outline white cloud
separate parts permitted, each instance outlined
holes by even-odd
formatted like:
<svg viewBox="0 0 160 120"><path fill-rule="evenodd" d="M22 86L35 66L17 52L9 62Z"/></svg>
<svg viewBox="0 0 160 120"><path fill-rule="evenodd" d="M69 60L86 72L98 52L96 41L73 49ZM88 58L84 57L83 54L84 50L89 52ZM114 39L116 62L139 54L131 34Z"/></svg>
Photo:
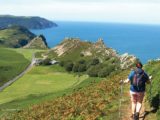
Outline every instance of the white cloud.
<svg viewBox="0 0 160 120"><path fill-rule="evenodd" d="M132 2L133 3L127 2L124 0L121 4L120 2L116 2L116 0L112 0L115 2L106 2L103 0L100 1L102 2L89 2L91 0L86 0L87 2L71 2L73 0L69 0L71 1L69 2L61 2L65 0L49 0L41 2L36 0L32 2L28 0L28 2L20 2L18 5L17 2L11 2L0 4L0 14L6 14L23 15L27 15L31 16L33 15L46 17L51 19L62 20L66 20L93 21L101 21L106 22L104 21L115 22L126 22L147 23L160 23L160 18L159 14L160 8L160 3L156 3L156 0L153 1L153 3L145 2L143 2L145 0L140 0L141 2L133 2L133 0L131 0Z"/></svg>

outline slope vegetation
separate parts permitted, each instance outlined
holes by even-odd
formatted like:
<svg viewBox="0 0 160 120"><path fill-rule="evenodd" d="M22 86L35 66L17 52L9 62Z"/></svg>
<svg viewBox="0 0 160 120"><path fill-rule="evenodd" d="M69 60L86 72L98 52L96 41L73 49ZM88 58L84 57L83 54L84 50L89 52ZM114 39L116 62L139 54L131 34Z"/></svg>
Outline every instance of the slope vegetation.
<svg viewBox="0 0 160 120"><path fill-rule="evenodd" d="M0 57L1 55L0 60L0 86L1 86L5 83L19 74L30 64L30 61L24 58L24 56L12 50L4 48L0 48Z"/></svg>
<svg viewBox="0 0 160 120"><path fill-rule="evenodd" d="M108 77L104 80L98 83L93 82L95 81L90 82L90 86L74 91L71 95L67 95L56 99L54 100L39 104L33 106L28 109L23 110L11 115L8 115L4 118L17 119L44 119L48 120L55 119L61 119L65 120L70 119L85 120L106 119L118 119L118 107L119 101L116 100L119 99L119 80L124 79L126 76L128 72L123 72L119 73L116 75L112 75Z"/></svg>
<svg viewBox="0 0 160 120"><path fill-rule="evenodd" d="M159 110L160 104L160 61L156 60L152 60L154 61L150 61L145 67L145 68L149 73L149 74L153 76L152 84L149 86L148 87L147 92L147 96L146 100L147 99L149 104L151 108L152 109L148 112L152 114L152 115L156 114L156 116L157 120L160 120L160 108ZM152 118L153 120L153 117L149 118L151 119Z"/></svg>
<svg viewBox="0 0 160 120"><path fill-rule="evenodd" d="M23 46L27 44L28 44L29 41L35 37L35 35L29 31L29 30L24 27L20 26L14 26L10 27L0 30L0 44L1 46L5 46L9 47L18 48Z"/></svg>

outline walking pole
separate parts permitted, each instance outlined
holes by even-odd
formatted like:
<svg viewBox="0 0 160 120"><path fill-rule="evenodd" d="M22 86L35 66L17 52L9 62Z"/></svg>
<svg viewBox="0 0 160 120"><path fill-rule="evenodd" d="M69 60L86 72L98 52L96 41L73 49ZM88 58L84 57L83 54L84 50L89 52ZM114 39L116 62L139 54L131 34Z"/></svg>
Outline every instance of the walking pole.
<svg viewBox="0 0 160 120"><path fill-rule="evenodd" d="M149 101L151 104L152 98L152 79L151 81L152 77L153 76L149 76L150 81L150 85L149 94L150 94L149 97Z"/></svg>
<svg viewBox="0 0 160 120"><path fill-rule="evenodd" d="M120 94L119 107L119 120L121 120L121 107L122 102L121 98L122 100L123 89L123 85L124 81L122 79L120 82L121 87L120 88Z"/></svg>

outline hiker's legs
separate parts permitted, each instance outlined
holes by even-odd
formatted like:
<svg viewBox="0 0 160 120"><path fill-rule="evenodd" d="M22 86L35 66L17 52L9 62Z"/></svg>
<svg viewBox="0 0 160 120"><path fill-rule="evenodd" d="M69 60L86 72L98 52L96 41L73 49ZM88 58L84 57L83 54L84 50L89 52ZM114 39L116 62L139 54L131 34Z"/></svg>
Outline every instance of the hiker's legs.
<svg viewBox="0 0 160 120"><path fill-rule="evenodd" d="M137 97L137 96L134 92L130 91L131 98L132 108L132 115L135 114L136 110Z"/></svg>
<svg viewBox="0 0 160 120"><path fill-rule="evenodd" d="M141 109L144 96L144 92L140 92L138 93L137 94L137 99L136 112L138 112L139 113Z"/></svg>
<svg viewBox="0 0 160 120"><path fill-rule="evenodd" d="M136 110L136 103L134 102L132 102L132 115L135 114Z"/></svg>
<svg viewBox="0 0 160 120"><path fill-rule="evenodd" d="M142 103L138 102L137 101L136 108L136 112L138 112L139 113L141 109L142 105Z"/></svg>

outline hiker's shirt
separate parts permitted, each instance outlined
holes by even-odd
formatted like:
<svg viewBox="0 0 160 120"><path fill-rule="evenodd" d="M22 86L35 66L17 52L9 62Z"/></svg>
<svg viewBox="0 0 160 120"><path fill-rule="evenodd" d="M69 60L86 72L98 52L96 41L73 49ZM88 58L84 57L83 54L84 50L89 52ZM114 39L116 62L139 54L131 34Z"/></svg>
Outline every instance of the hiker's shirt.
<svg viewBox="0 0 160 120"><path fill-rule="evenodd" d="M140 68L136 68L136 69L131 71L128 77L128 79L129 79L131 84L130 85L130 91L133 92L145 92L145 84L149 79L148 75L146 74L144 70ZM136 74L137 76L137 72L139 74L141 74L141 85L139 86L133 84L133 81Z"/></svg>

